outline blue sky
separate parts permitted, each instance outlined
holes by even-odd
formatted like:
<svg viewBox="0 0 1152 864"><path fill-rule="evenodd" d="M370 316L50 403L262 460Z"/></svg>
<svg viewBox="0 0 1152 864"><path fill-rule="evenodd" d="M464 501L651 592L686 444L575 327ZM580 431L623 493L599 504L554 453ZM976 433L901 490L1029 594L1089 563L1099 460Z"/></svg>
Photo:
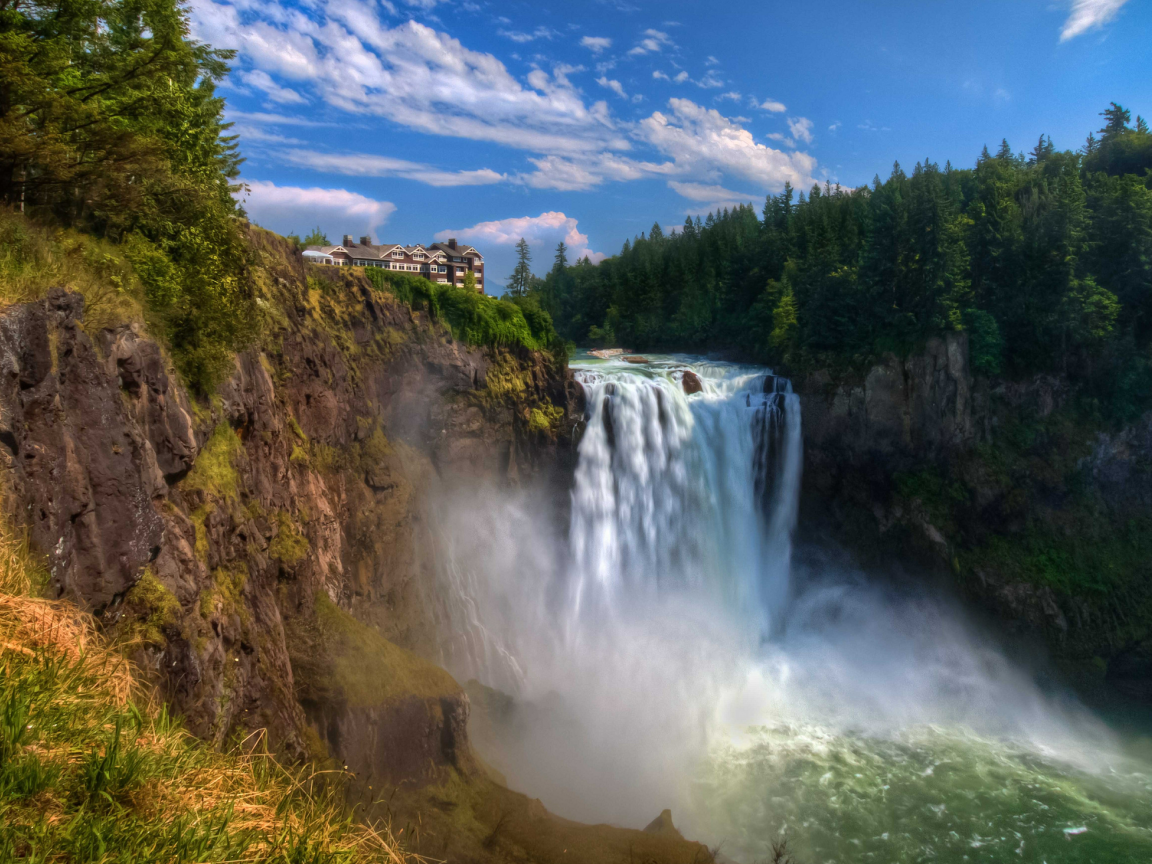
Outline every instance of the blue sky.
<svg viewBox="0 0 1152 864"><path fill-rule="evenodd" d="M855 187L888 173L895 159L909 168L924 157L970 167L984 143L994 148L1004 136L1016 150L1029 150L1043 132L1060 148L1078 148L1110 100L1152 116L1152 0L1021 0L963 3L895 0L869 5L839 0L713 3L630 0L573 0L564 3L488 2L481 0L191 0L194 36L239 52L223 91L247 160L242 178L251 186L245 204L255 222L282 233L302 232L319 223L335 242L343 234L371 234L383 242L416 243L453 236L476 245L486 257L492 294L515 263L512 244L523 235L532 243L537 273L547 271L557 241L597 260L654 223L676 227L689 215L747 200L759 204L787 181L802 188L827 180Z"/></svg>

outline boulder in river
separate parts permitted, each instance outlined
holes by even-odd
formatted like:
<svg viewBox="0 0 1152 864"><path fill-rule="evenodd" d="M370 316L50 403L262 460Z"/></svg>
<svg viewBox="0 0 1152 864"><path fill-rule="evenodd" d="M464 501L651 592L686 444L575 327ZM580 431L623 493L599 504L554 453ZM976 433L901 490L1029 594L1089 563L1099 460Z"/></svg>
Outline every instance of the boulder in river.
<svg viewBox="0 0 1152 864"><path fill-rule="evenodd" d="M696 393L702 392L703 388L702 383L698 375L691 370L687 370L683 373L682 384L685 393L689 395Z"/></svg>

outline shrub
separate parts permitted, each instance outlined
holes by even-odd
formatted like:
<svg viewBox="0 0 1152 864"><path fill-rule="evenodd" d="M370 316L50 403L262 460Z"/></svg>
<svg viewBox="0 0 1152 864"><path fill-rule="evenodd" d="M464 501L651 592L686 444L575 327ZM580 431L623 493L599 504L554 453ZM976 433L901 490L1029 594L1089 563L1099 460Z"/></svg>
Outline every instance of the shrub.
<svg viewBox="0 0 1152 864"><path fill-rule="evenodd" d="M417 310L426 311L435 319L443 321L449 328L455 338L470 345L489 347L517 347L534 351L550 349L555 339L550 317L533 300L526 304L497 299L455 286L435 284L421 277L366 267L366 276L376 288L387 291ZM528 298L516 298L521 302Z"/></svg>

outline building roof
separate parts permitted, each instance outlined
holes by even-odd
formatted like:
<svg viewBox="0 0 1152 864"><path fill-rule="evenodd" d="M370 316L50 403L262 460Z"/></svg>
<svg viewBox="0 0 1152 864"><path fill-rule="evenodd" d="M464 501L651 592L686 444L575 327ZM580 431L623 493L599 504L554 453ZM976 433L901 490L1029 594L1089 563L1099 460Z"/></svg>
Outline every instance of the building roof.
<svg viewBox="0 0 1152 864"><path fill-rule="evenodd" d="M328 256L338 252L344 252L354 259L367 260L380 260L389 258L394 250L400 249L410 256L417 253L423 253L432 261L441 261L453 257L475 256L483 261L483 257L473 246L459 246L454 249L443 243L434 243L427 246L420 244L406 246L399 244L391 244L375 245L355 243L320 246L308 246L305 250L306 254Z"/></svg>
<svg viewBox="0 0 1152 864"><path fill-rule="evenodd" d="M446 243L437 242L430 245L429 249L435 249L441 252L447 256L458 256L463 257L470 253L482 259L483 256L473 247L468 245L459 245L454 249Z"/></svg>

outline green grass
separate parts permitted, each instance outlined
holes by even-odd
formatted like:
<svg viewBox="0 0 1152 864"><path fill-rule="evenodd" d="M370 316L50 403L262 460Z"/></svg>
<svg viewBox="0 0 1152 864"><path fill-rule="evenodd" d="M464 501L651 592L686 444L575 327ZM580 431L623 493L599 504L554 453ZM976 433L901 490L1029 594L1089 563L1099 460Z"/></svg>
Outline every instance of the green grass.
<svg viewBox="0 0 1152 864"><path fill-rule="evenodd" d="M144 290L131 264L119 246L72 230L43 226L0 206L0 307L42 299L53 287L64 287L82 294L85 301L85 327L92 331L143 318Z"/></svg>
<svg viewBox="0 0 1152 864"><path fill-rule="evenodd" d="M426 279L408 274L395 273L376 268L365 268L365 275L377 289L387 291L417 310L426 310L432 317L445 322L456 339L470 345L488 347L518 347L532 351L549 350L555 337L551 322L543 312L533 318L537 323L535 332L523 310L515 303L494 298L451 285L435 284Z"/></svg>
<svg viewBox="0 0 1152 864"><path fill-rule="evenodd" d="M0 862L99 862L105 864L152 862L272 862L276 864L355 864L373 861L399 863L411 860L385 831L354 824L344 808L341 782L327 782L325 776L287 771L261 750L258 735L228 753L214 751L182 729L172 717L143 698L125 661L97 635L91 619L70 605L11 593L0 593ZM19 572L27 558L8 535L0 535L0 556ZM0 589L7 591L22 580L6 578Z"/></svg>

